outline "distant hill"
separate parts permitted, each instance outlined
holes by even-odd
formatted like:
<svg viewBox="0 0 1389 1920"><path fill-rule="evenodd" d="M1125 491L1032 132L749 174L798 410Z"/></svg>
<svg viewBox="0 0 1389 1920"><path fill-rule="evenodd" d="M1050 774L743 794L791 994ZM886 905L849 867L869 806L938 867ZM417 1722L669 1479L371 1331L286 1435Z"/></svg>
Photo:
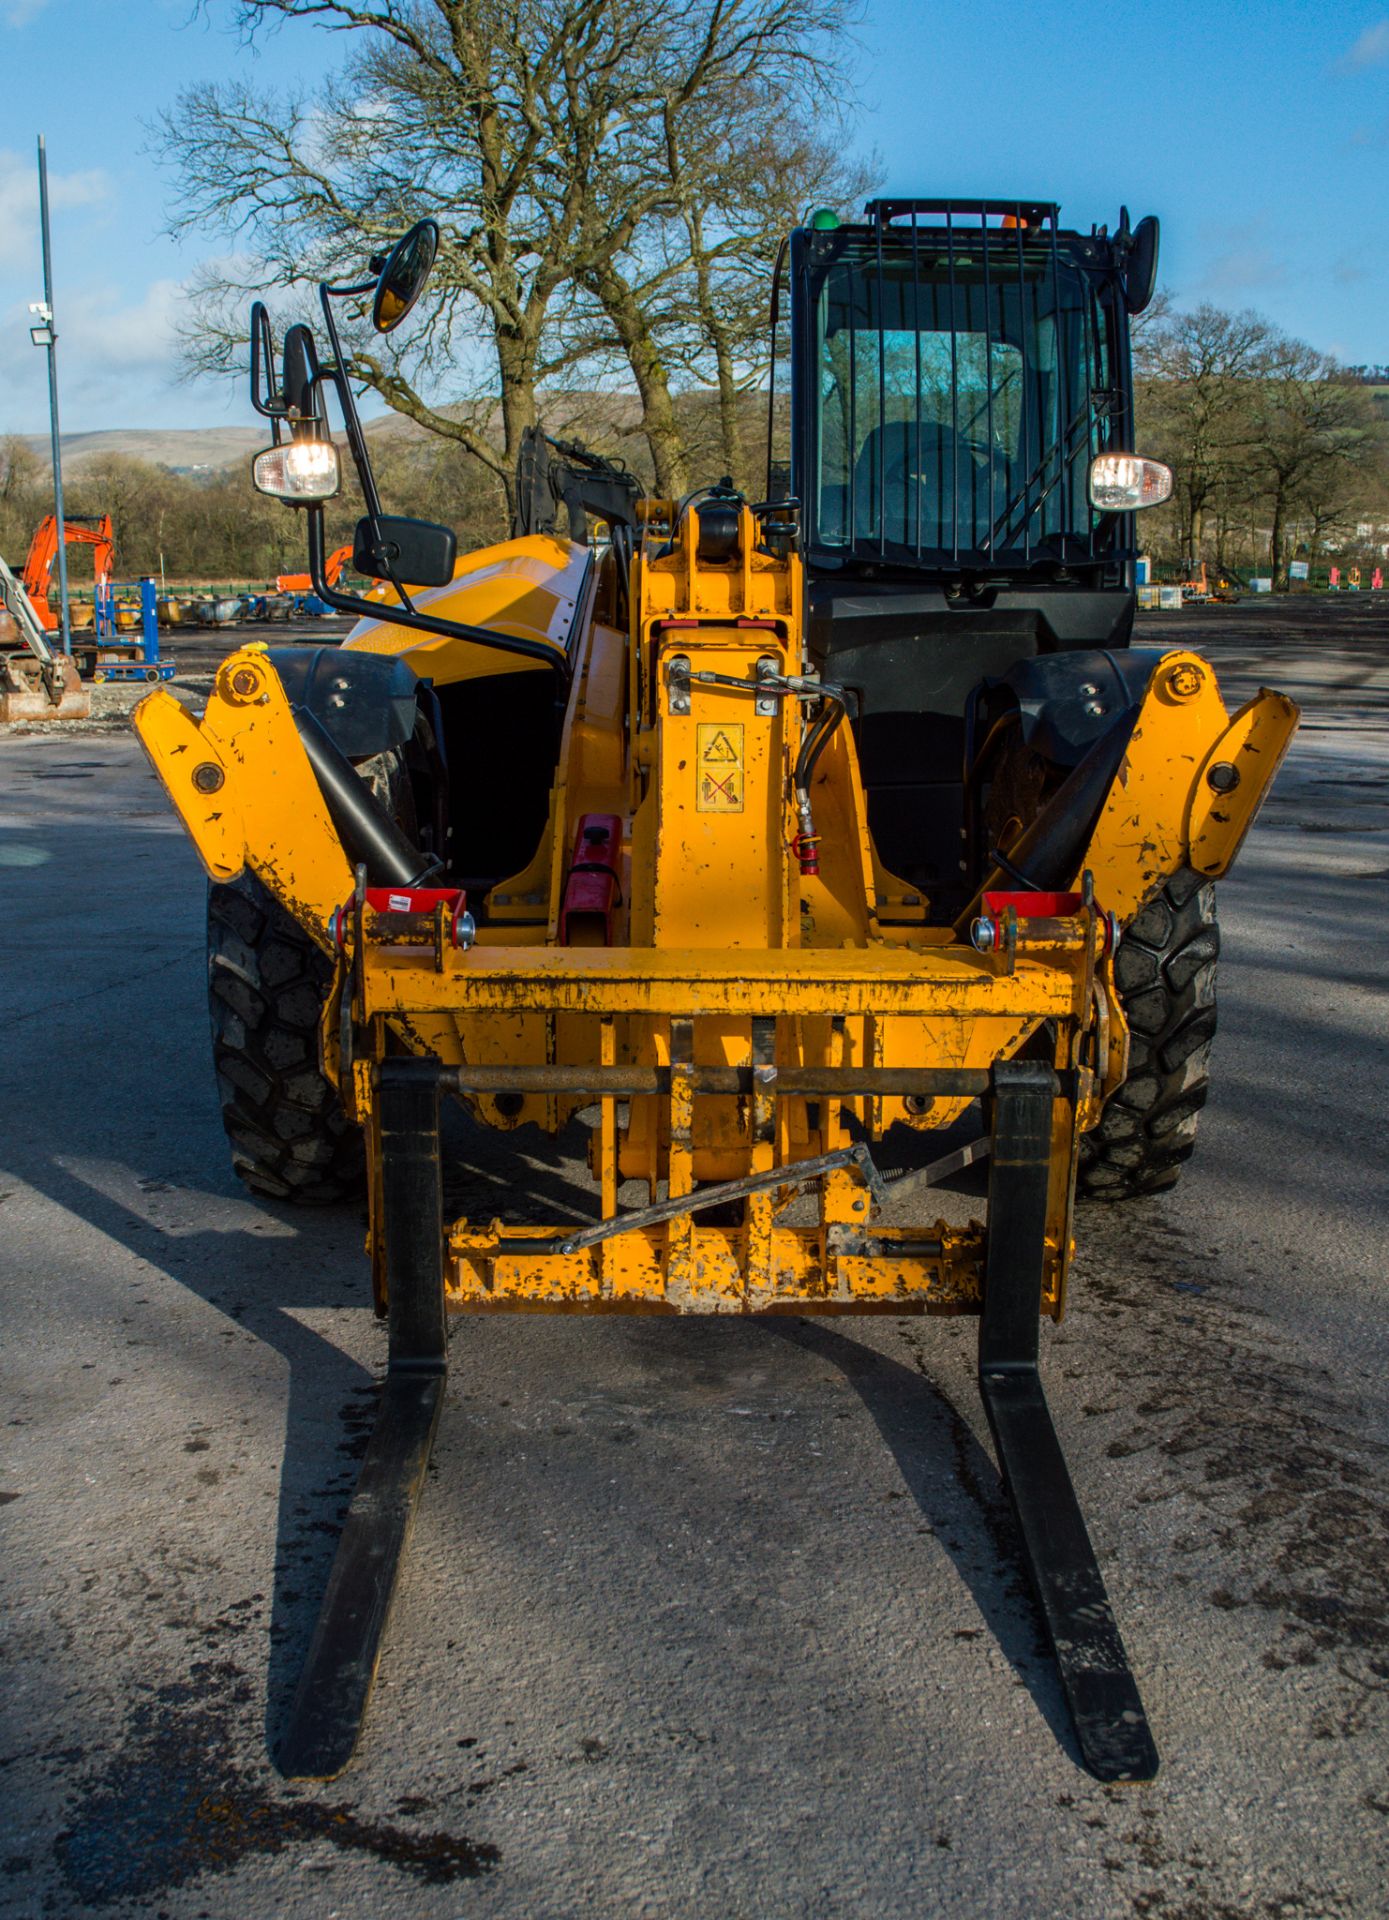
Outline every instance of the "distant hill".
<svg viewBox="0 0 1389 1920"><path fill-rule="evenodd" d="M89 461L115 455L133 458L186 474L215 473L248 463L252 455L270 442L270 424L182 429L113 429L62 435L63 469L77 471ZM368 434L423 438L424 430L399 416L387 416L367 423ZM50 449L47 437L25 436L28 445L43 459Z"/></svg>
<svg viewBox="0 0 1389 1920"><path fill-rule="evenodd" d="M115 429L62 435L63 468L77 468L93 458L115 455L131 457L181 471L219 471L243 462L268 441L268 433L260 427L229 426L200 429ZM41 458L48 455L49 443L47 436L26 436L27 443Z"/></svg>
<svg viewBox="0 0 1389 1920"><path fill-rule="evenodd" d="M124 428L62 435L63 467L76 470L92 459L114 455L130 457L184 473L219 472L246 462L270 439L269 424L180 429ZM616 433L621 437L640 429L640 408L635 396L617 393L556 392L542 396L542 416L548 429L559 436ZM428 440L428 431L399 414L385 414L365 423L369 437ZM46 459L49 446L47 436L22 436L37 455ZM492 419L485 424L499 429L500 420Z"/></svg>

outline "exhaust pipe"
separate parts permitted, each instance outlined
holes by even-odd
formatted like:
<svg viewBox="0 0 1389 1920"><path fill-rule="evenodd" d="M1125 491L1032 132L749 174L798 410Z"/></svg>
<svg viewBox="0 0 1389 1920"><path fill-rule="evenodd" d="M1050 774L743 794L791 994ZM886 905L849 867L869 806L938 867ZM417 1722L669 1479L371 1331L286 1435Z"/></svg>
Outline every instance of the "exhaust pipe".
<svg viewBox="0 0 1389 1920"><path fill-rule="evenodd" d="M382 806L316 716L298 704L291 709L300 738L323 795L331 819L353 866L364 865L369 886L410 888L420 886L443 865L416 847Z"/></svg>

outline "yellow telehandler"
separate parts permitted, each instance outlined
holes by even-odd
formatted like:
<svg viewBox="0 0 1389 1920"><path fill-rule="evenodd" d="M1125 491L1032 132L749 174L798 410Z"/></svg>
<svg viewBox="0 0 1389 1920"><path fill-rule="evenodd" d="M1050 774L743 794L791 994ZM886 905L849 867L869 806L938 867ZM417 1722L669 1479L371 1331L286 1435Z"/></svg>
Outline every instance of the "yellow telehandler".
<svg viewBox="0 0 1389 1920"><path fill-rule="evenodd" d="M383 512L334 319L338 301L368 303L378 329L399 325L426 282L439 232L423 220L360 280L320 288L328 355L296 325L277 360L264 307L252 312L252 396L274 439L253 463L257 486L304 510L315 591L360 622L341 648L238 650L224 661L201 716L158 690L137 711L140 736L208 871L213 1044L235 1166L253 1189L278 1200L332 1200L365 1180L375 1298L390 1339L382 1400L279 1757L288 1776L330 1778L352 1757L443 1398L449 1312L972 1313L980 1318L978 1381L1086 1765L1103 1780L1151 1778L1158 1756L1042 1392L1038 1323L1063 1314L1078 1189L1113 1199L1169 1187L1191 1149L1214 1023L1214 882L1229 869L1297 724L1292 703L1266 690L1232 717L1200 656L1131 648L1136 511L1166 496L1171 474L1134 451L1128 325L1154 290L1157 222L1073 232L1048 202L874 200L856 224L820 212L788 237L775 271L773 350L789 332L790 459L754 503L723 481L676 501L651 497L618 465L530 431L521 453L514 537L460 559L450 530ZM439 1122L445 1097L496 1129L587 1121L597 1204L591 1224L444 1217ZM885 1224L875 1148L891 1128L955 1133L978 1102L981 1136L934 1167L989 1153L986 1221ZM341 484L329 393L365 493L352 564L376 585L359 597L328 583L323 504ZM645 1205L618 1204L630 1180L645 1183Z"/></svg>

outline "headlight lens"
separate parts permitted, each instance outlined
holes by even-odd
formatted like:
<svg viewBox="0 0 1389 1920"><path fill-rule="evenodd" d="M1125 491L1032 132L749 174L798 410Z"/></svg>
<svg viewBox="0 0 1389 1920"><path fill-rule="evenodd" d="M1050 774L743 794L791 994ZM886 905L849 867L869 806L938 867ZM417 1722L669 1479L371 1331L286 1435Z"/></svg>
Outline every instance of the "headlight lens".
<svg viewBox="0 0 1389 1920"><path fill-rule="evenodd" d="M1097 456L1090 466L1089 494L1092 505L1099 511L1132 511L1159 504L1168 499L1172 491L1173 477L1171 469L1160 462L1129 453L1107 453Z"/></svg>
<svg viewBox="0 0 1389 1920"><path fill-rule="evenodd" d="M341 483L340 462L336 446L331 440L305 438L263 450L253 459L253 481L256 488L269 496L296 503L320 502L336 495Z"/></svg>

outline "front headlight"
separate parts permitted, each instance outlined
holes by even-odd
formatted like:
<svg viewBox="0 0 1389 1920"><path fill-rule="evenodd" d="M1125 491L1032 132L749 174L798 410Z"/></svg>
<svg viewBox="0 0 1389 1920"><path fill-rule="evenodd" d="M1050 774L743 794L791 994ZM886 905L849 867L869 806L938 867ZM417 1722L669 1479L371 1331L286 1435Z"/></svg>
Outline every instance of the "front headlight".
<svg viewBox="0 0 1389 1920"><path fill-rule="evenodd" d="M293 503L317 503L331 498L340 490L341 474L338 452L332 440L305 438L263 450L253 459L253 483L261 493Z"/></svg>
<svg viewBox="0 0 1389 1920"><path fill-rule="evenodd" d="M1092 505L1099 511L1132 511L1163 503L1172 492L1173 476L1171 469L1162 463L1129 453L1105 453L1092 460L1089 478L1089 495Z"/></svg>

